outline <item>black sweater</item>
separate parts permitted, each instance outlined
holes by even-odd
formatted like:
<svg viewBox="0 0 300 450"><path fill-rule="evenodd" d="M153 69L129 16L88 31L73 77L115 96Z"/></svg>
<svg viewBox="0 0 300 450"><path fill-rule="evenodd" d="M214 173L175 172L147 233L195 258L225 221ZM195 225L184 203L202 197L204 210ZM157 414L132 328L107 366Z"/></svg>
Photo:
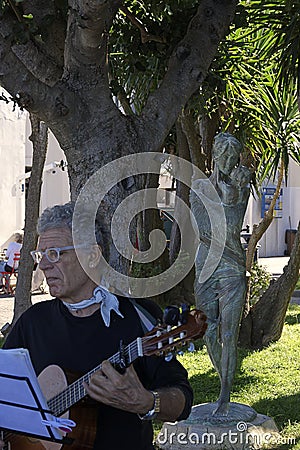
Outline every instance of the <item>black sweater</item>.
<svg viewBox="0 0 300 450"><path fill-rule="evenodd" d="M144 334L139 317L131 302L123 297L119 297L121 312L124 316L124 320L112 311L110 326L106 328L99 311L88 317L77 317L71 314L58 298L35 304L22 315L7 338L3 348L28 348L37 375L46 367L51 364L55 364L61 367L66 372L86 373L95 367L118 351L121 338L126 345ZM153 437L152 424L148 421L141 421L137 415L99 404L98 409L98 422L94 450L149 450L154 448L152 444ZM193 399L192 391L187 379L187 372L177 360L173 358L170 362L166 362L163 357L143 357L136 360L134 365L140 379L147 389L155 389L166 386L176 386L182 390L186 398L186 406L179 420L186 418L189 414ZM155 308L148 300L140 301L141 305L153 314Z"/></svg>

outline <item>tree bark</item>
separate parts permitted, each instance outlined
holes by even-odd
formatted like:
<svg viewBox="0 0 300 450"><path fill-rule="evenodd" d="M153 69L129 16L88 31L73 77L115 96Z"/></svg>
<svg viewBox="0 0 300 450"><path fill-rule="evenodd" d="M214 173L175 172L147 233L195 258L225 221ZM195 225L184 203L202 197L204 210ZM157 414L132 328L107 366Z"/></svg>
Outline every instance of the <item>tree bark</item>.
<svg viewBox="0 0 300 450"><path fill-rule="evenodd" d="M181 230L175 220L172 225L170 241L169 260L171 266L178 256L181 244L181 235L185 232L184 228L190 229L191 225L190 221L190 217L185 215L184 212L180 212L182 207L178 199L182 200L190 209L189 194L190 190L188 186L178 180L176 182L176 187L175 210L177 210L177 214L181 217ZM183 280L166 293L166 299L168 303L180 305L180 304L185 303L191 305L195 303L194 294L194 269L192 269ZM176 123L177 149L178 156L190 162L190 151L187 138L182 128L181 120L178 119ZM180 171L180 167L176 167L174 171ZM192 170L190 176L192 179Z"/></svg>
<svg viewBox="0 0 300 450"><path fill-rule="evenodd" d="M267 346L272 342L278 341L281 336L287 309L294 289L299 278L300 260L300 223L299 223L293 247L288 265L284 268L283 273L275 282L271 283L269 287L265 292L257 303L251 308L247 317L248 321L251 325L251 334L247 340L240 340L240 345L246 347L253 349L260 349Z"/></svg>
<svg viewBox="0 0 300 450"><path fill-rule="evenodd" d="M206 166L203 172L210 176L212 169L212 151L213 141L216 134L219 128L220 124L219 116L217 112L213 112L210 116L204 114L201 118L200 123L200 132L201 140L203 151L206 157Z"/></svg>
<svg viewBox="0 0 300 450"><path fill-rule="evenodd" d="M15 294L14 313L12 326L20 316L31 304L31 286L34 263L29 251L36 249L37 239L37 222L39 215L39 208L44 166L48 143L48 129L45 123L41 122L37 116L30 114L30 119L32 131L30 138L33 145L33 152L32 167L28 190L28 194L25 204L25 227L24 238L22 247L18 273L18 279Z"/></svg>
<svg viewBox="0 0 300 450"><path fill-rule="evenodd" d="M254 257L258 242L266 231L272 222L275 205L280 193L284 172L284 164L282 159L281 161L276 190L268 210L261 221L258 225L253 225L253 231L247 246L246 255L246 270L251 273ZM253 325L250 301L251 285L251 279L248 277L244 311L241 323L239 339L240 345L247 347L252 347L252 341Z"/></svg>
<svg viewBox="0 0 300 450"><path fill-rule="evenodd" d="M206 172L206 159L207 161L206 155L202 152L201 139L196 124L190 111L186 110L181 114L180 118L182 129L187 139L190 155L190 159L192 163L197 167L204 173Z"/></svg>
<svg viewBox="0 0 300 450"><path fill-rule="evenodd" d="M281 327L280 335L273 330L270 334L274 333L274 340L278 340L281 334L285 316L286 310L289 300L287 293L290 292L291 295L298 279L294 282L294 277L288 273L286 281L284 276L272 283L267 290L255 305L251 306L250 301L251 281L249 276L248 280L246 298L244 311L240 329L239 344L244 347L255 348L260 348L265 345L263 342L271 342L272 338L262 336L263 332L258 330L264 322L272 322L265 319L272 316L269 314L275 315L274 322L278 323L278 331ZM248 244L246 256L246 270L250 273L253 262L255 250L258 242L273 221L273 215L276 202L279 196L284 174L284 163L282 159L281 161L276 189L269 208L264 217L258 225L254 225L252 234ZM280 295L281 299L278 303L273 301ZM268 305L272 305L272 309L268 309ZM291 284L291 288L289 288L289 281ZM256 325L256 319L258 322Z"/></svg>

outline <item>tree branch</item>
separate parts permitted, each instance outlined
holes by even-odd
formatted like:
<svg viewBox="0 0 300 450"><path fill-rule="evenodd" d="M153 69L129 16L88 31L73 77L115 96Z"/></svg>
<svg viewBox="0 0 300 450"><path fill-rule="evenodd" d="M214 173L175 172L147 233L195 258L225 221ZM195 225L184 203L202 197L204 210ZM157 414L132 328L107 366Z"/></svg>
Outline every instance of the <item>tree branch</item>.
<svg viewBox="0 0 300 450"><path fill-rule="evenodd" d="M11 48L11 50L19 60L22 63L23 69L25 68L41 81L49 86L53 86L60 77L62 70L54 63L49 60L49 55L45 55L39 48L37 44L26 35L27 41L26 43L19 44L15 43L16 38L13 30L18 29L19 24L19 20L10 14L6 14L0 21L0 35L4 41L0 43L0 46L6 48L5 53Z"/></svg>
<svg viewBox="0 0 300 450"><path fill-rule="evenodd" d="M11 47L12 51L18 58L22 63L31 73L34 76L43 83L49 86L54 86L55 84L60 78L62 74L62 69L54 63L52 63L48 56L42 53L40 49L31 41L29 41L25 44L16 44Z"/></svg>
<svg viewBox="0 0 300 450"><path fill-rule="evenodd" d="M18 275L18 281L16 289L14 314L12 326L21 314L32 304L31 299L31 283L34 263L29 252L36 247L37 239L37 234L36 227L39 215L39 209L44 166L48 147L48 127L34 115L29 115L32 131L32 133L29 139L32 141L33 147L32 167L27 196L25 203L25 227L24 238Z"/></svg>
<svg viewBox="0 0 300 450"><path fill-rule="evenodd" d="M283 273L275 282L270 284L268 288L261 297L258 302L254 304L250 311L253 326L252 329L252 337L251 348L256 349L261 349L278 340L281 336L285 320L286 312L289 305L292 294L299 278L300 258L300 221L299 224L288 265L283 268Z"/></svg>
<svg viewBox="0 0 300 450"><path fill-rule="evenodd" d="M183 131L186 137L188 143L190 155L191 162L197 167L205 174L205 156L202 151L201 140L199 135L196 130L196 126L193 119L192 114L188 109L184 110L179 118L181 122L182 131Z"/></svg>
<svg viewBox="0 0 300 450"><path fill-rule="evenodd" d="M22 16L14 4L12 0L8 0L8 4L9 4L17 19L19 23L21 23L23 18L22 17Z"/></svg>
<svg viewBox="0 0 300 450"><path fill-rule="evenodd" d="M0 83L11 95L18 105L41 118L52 129L64 150L70 148L74 139L74 130L76 130L76 137L79 142L87 142L90 134L90 127L101 129L101 124L102 116L106 134L110 124L114 121L117 113L122 118L121 113L114 104L111 97L109 88L97 73L99 84L93 91L93 77L90 70L91 66L85 66L87 81L81 84L82 91L80 93L78 83L71 84L70 80L58 80L53 86L49 86L49 79L44 80L38 68L32 73L16 55L25 52L21 55L25 58L25 53L31 51L34 57L34 50L27 45L14 46L14 54L11 48L15 38L11 31L14 24L12 20L17 21L11 16L0 19L0 52L1 56ZM82 123L82 111L89 118L86 122ZM113 134L118 134L118 130L115 126ZM99 90L103 89L103 95ZM92 81L88 80L89 75ZM42 78L42 82L38 77Z"/></svg>
<svg viewBox="0 0 300 450"><path fill-rule="evenodd" d="M250 271L252 266L255 252L257 244L272 222L273 220L273 215L276 202L279 196L283 179L284 173L284 162L282 158L281 160L276 189L268 210L265 214L264 217L258 225L254 225L253 228L252 234L248 243L247 249L246 260L246 270Z"/></svg>
<svg viewBox="0 0 300 450"><path fill-rule="evenodd" d="M201 84L205 78L218 46L221 40L224 36L234 16L237 1L235 0L221 2L216 0L201 0L197 13L190 22L185 38L178 45L170 59L168 69L164 78L159 88L149 97L143 113L139 119L143 128L147 122L147 127L153 138L151 145L152 148L158 147L175 121L182 107ZM145 151L149 151L150 142L145 142Z"/></svg>
<svg viewBox="0 0 300 450"><path fill-rule="evenodd" d="M153 41L160 43L166 43L166 38L164 37L153 35L149 33L147 29L143 23L132 14L127 7L123 6L122 5L119 9L126 15L133 25L137 27L140 31L141 35L141 41L143 44L148 42Z"/></svg>
<svg viewBox="0 0 300 450"><path fill-rule="evenodd" d="M0 52L2 56L2 62L0 74L0 84L11 94L13 98L20 107L38 115L43 120L47 122L54 120L60 119L68 114L69 106L73 101L73 99L63 85L58 83L52 88L40 81L34 76L30 72L14 54L11 50L9 37L8 39L1 21L0 20Z"/></svg>
<svg viewBox="0 0 300 450"><path fill-rule="evenodd" d="M78 71L81 64L98 67L102 66L102 72L106 62L107 40L107 34L120 4L122 0L115 0L111 2L95 0L86 2L81 0L75 0L70 2L70 9L68 19L65 59L65 67L70 73L74 70Z"/></svg>
<svg viewBox="0 0 300 450"><path fill-rule="evenodd" d="M85 99L90 108L99 113L99 107L104 114L108 113L112 114L112 110L116 111L116 107L112 100L110 91L108 78L107 55L108 32L120 4L122 0L113 0L111 3L103 0L94 0L88 1L78 0L74 0L68 3L70 7L68 17L67 34L65 48L65 61L63 79L77 92L84 92Z"/></svg>
<svg viewBox="0 0 300 450"><path fill-rule="evenodd" d="M62 68L64 59L64 49L66 26L67 5L65 7L63 2L59 3L54 0L24 0L20 4L25 15L32 15L32 22L35 28L41 32L38 36L38 43L44 54L51 58L51 59L58 67Z"/></svg>
<svg viewBox="0 0 300 450"><path fill-rule="evenodd" d="M99 67L88 60L80 61L70 76L66 76L69 70L65 70L65 79L61 79L62 71L57 65L51 63L50 58L43 54L36 42L30 41L19 45L15 44L15 37L11 31L17 22L16 17L9 13L0 20L0 50L3 62L1 67L0 80L1 84L10 92L14 99L20 106L37 115L59 134L60 144L64 147L69 146L76 128L78 138L86 141L87 135L86 129L77 125L82 122L79 111L79 104L90 118L98 116L100 111L104 118L115 117L116 113L120 114L113 102L106 77L100 73ZM71 47L66 48L66 54L70 54L73 47L71 42ZM38 21L42 21L44 16L36 16ZM26 13L30 11L28 3ZM59 131L64 128L64 134ZM33 3L32 12L36 5ZM104 57L106 53L105 47Z"/></svg>

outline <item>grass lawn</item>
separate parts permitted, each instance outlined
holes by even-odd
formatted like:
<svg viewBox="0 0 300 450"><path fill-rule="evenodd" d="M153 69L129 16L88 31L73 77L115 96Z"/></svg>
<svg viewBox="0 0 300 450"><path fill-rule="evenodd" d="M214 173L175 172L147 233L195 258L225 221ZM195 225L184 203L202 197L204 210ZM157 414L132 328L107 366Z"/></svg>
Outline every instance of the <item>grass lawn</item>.
<svg viewBox="0 0 300 450"><path fill-rule="evenodd" d="M255 351L239 350L239 356L238 367L236 373L235 381L232 391L232 401L250 405L258 412L273 417L282 437L282 442L289 442L279 444L271 448L286 450L295 449L300 450L300 305L291 305L286 316L286 322L281 339L262 351ZM186 353L179 358L188 371L195 395L195 404L215 401L219 393L219 380L207 354L205 347L198 343L198 350L192 354Z"/></svg>

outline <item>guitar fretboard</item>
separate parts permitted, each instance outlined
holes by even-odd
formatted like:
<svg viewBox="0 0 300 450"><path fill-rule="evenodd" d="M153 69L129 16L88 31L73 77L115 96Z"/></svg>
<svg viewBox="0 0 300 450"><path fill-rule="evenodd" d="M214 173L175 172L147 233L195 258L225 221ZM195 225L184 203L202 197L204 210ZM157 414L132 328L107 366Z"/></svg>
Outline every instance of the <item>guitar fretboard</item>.
<svg viewBox="0 0 300 450"><path fill-rule="evenodd" d="M55 416L59 417L60 416L83 398L87 395L83 386L83 381L89 383L91 376L101 368L101 364L96 367L78 379L57 395L48 401L48 406ZM127 367L135 360L140 356L141 356L139 343L141 343L144 338L138 338L123 349ZM113 356L107 359L114 365L119 365L121 357L120 352L116 352Z"/></svg>

